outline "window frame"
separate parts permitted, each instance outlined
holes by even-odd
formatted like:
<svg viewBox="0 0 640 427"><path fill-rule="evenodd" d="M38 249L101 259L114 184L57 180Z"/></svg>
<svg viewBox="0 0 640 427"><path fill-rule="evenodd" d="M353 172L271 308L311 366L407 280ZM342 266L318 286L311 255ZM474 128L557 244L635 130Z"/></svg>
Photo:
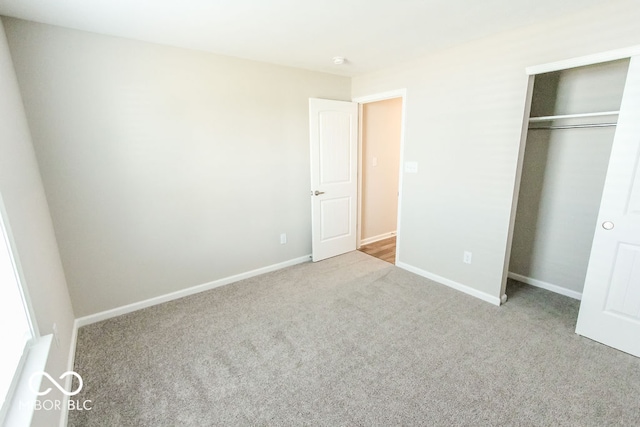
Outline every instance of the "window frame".
<svg viewBox="0 0 640 427"><path fill-rule="evenodd" d="M26 396L24 392L26 366L39 365L43 362L33 361L37 352L39 360L44 354L44 363L47 358L51 340L45 340L49 344L43 354L43 342L35 317L28 291L25 278L14 238L11 229L3 197L0 193L0 243L6 246L17 284L26 319L31 333L31 338L25 343L20 360L13 374L12 380L6 394L4 403L0 408L0 425L5 422L14 408L18 396L22 399ZM38 351L34 351L37 347Z"/></svg>

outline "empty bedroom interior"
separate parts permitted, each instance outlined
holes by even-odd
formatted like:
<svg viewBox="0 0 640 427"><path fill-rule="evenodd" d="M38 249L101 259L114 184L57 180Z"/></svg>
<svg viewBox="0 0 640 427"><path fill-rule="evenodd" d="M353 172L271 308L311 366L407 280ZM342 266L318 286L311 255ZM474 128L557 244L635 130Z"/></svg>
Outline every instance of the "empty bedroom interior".
<svg viewBox="0 0 640 427"><path fill-rule="evenodd" d="M121 34L52 22L14 1L0 2L0 199L33 322L40 336L54 335L44 370L55 379L73 369L85 378L80 398L92 400L93 409L84 412L58 409L33 411L31 426L71 425L418 424L446 425L495 424L632 425L640 423L640 359L574 333L615 127L531 130L530 117L620 110L629 58L529 77L527 67L640 46L640 6L632 0L578 2L556 14L552 6L543 18L494 32L480 25L476 38L451 41L413 57L358 71L356 58L339 68L333 64L313 66L304 59L243 58L226 51L209 52L204 44L185 45ZM402 90L402 148L395 166L400 196L393 227L363 228L360 241L398 235L396 266L355 251L311 264L309 98L349 101ZM67 402L68 396L54 386L46 399ZM364 152L362 161L373 167L375 161Z"/></svg>

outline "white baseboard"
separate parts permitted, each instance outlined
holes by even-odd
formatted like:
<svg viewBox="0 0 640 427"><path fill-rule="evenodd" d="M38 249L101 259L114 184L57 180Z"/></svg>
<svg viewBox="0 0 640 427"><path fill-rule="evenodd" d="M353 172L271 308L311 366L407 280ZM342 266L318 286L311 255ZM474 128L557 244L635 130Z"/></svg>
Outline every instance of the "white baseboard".
<svg viewBox="0 0 640 427"><path fill-rule="evenodd" d="M490 303L497 306L501 306L501 298L493 296L465 285L426 271L402 262L397 262L396 266L426 278L447 286Z"/></svg>
<svg viewBox="0 0 640 427"><path fill-rule="evenodd" d="M305 256L242 273L174 292L116 308L108 310L76 319L76 329L80 327L122 315L177 299L192 295L226 285L263 274L291 266L307 262L312 258L310 254Z"/></svg>
<svg viewBox="0 0 640 427"><path fill-rule="evenodd" d="M360 245L367 245L382 240L392 237L396 236L396 231L391 231L393 232L390 232L371 237L364 239L360 240Z"/></svg>
<svg viewBox="0 0 640 427"><path fill-rule="evenodd" d="M526 284L548 290L574 299L581 300L582 296L582 293L575 291L556 285L511 272L509 272L508 277Z"/></svg>

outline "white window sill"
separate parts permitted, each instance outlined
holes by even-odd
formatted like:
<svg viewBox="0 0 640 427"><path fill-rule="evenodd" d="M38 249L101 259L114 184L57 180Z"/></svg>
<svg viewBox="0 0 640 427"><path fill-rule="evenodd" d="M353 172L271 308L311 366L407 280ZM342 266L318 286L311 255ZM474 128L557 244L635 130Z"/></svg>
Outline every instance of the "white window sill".
<svg viewBox="0 0 640 427"><path fill-rule="evenodd" d="M30 426L33 416L35 408L35 404L38 397L36 393L29 384L30 378L34 372L44 372L52 341L52 335L47 335L36 340L30 347L21 372L20 377L12 397L11 403L8 408L3 425L5 427L26 427ZM41 383L42 377L38 375L38 379L33 381L33 387L38 390Z"/></svg>

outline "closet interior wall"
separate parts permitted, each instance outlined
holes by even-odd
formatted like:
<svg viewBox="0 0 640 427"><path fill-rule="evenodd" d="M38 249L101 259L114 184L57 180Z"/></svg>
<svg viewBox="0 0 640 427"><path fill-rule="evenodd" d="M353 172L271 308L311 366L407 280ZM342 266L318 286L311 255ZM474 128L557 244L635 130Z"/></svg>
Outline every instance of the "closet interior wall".
<svg viewBox="0 0 640 427"><path fill-rule="evenodd" d="M529 128L526 143L509 270L510 277L580 299L584 284L591 247L615 130L616 114L597 116L546 119L540 122L534 118L541 117L619 111L629 60L621 60L601 64L536 75L534 85Z"/></svg>

